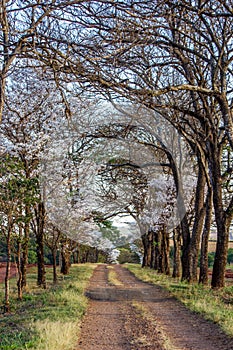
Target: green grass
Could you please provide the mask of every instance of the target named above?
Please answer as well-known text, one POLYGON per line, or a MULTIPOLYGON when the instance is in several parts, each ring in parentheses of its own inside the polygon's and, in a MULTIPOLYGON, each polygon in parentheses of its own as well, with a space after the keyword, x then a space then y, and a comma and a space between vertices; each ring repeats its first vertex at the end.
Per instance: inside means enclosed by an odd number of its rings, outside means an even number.
MULTIPOLYGON (((28 289, 21 302, 17 301, 17 296, 16 283, 15 279, 11 279, 11 313, 7 315, 0 314, 0 335, 1 340, 0 345, 0 350, 23 350, 27 349, 40 350, 44 349, 53 350, 65 349, 67 350, 72 349, 77 341, 80 321, 85 312, 87 305, 87 299, 84 295, 84 291, 96 265, 92 264, 87 264, 83 265, 75 265, 71 267, 69 276, 60 277, 58 285, 54 286, 52 283, 52 269, 47 269, 46 275, 49 287, 45 290, 39 289, 36 285, 36 269, 30 269, 30 273, 28 273, 28 289)), ((1 283, 0 288, 0 301, 4 299, 3 290, 3 286, 1 283)))
POLYGON ((224 288, 220 290, 212 290, 209 286, 205 286, 197 284, 191 284, 185 283, 171 277, 156 273, 156 271, 149 269, 143 269, 139 265, 129 264, 125 266, 141 280, 162 286, 190 309, 195 312, 200 313, 207 319, 215 323, 218 323, 225 333, 233 337, 233 285, 224 288))

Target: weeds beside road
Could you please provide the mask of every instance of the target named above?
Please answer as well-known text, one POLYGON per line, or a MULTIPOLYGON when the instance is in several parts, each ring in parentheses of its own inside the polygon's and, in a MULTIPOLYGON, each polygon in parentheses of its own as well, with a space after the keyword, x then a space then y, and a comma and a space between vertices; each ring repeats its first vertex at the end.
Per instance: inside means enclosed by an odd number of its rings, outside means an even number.
MULTIPOLYGON (((84 291, 96 265, 91 264, 85 265, 73 265, 69 276, 60 277, 59 282, 55 287, 52 283, 52 269, 48 268, 46 275, 49 287, 45 290, 41 289, 36 286, 36 268, 30 268, 28 275, 28 289, 21 302, 17 301, 17 292, 15 279, 11 279, 11 313, 7 315, 0 315, 0 350, 23 350, 27 349, 40 350, 44 349, 55 350, 66 350, 73 349, 74 345, 77 341, 79 330, 80 321, 87 307, 87 299, 84 295, 84 291)), ((0 295, 1 300, 3 300, 3 284, 1 284, 0 295)))

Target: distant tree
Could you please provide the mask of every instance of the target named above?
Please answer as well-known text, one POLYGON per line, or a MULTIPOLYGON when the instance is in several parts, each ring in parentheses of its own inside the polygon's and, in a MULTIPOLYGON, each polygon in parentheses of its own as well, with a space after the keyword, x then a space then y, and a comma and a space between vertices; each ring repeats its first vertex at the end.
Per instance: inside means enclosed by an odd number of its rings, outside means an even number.
POLYGON ((126 247, 122 247, 118 248, 120 252, 120 253, 117 259, 120 264, 129 263, 134 263, 138 264, 140 263, 140 259, 136 252, 132 251, 129 246, 124 246, 126 247))
POLYGON ((57 282, 57 267, 56 269, 57 263, 57 253, 60 246, 60 242, 62 238, 62 232, 57 228, 52 223, 46 222, 45 241, 45 243, 49 249, 50 249, 52 254, 53 274, 53 283, 56 284, 57 282))

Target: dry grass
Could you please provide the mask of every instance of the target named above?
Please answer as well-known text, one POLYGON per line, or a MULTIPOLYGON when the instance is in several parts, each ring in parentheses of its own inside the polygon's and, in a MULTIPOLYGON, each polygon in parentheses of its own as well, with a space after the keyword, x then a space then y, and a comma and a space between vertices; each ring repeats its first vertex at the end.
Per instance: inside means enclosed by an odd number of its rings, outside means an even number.
POLYGON ((108 266, 108 280, 109 284, 116 286, 122 286, 123 284, 118 280, 116 272, 115 272, 113 267, 112 266, 108 266))
POLYGON ((64 322, 58 321, 54 322, 46 320, 47 321, 37 321, 33 324, 33 328, 38 332, 40 341, 37 346, 34 350, 73 350, 77 342, 79 331, 79 323, 71 322, 64 322))
MULTIPOLYGON (((4 317, 4 322, 0 322, 0 349, 8 350, 12 349, 23 350, 27 349, 38 350, 69 350, 74 349, 77 343, 81 320, 85 312, 88 301, 84 294, 85 289, 96 265, 94 264, 85 264, 81 265, 73 265, 68 276, 64 276, 55 287, 52 283, 52 270, 48 268, 46 275, 48 283, 48 287, 46 290, 38 288, 36 284, 36 269, 30 269, 28 276, 28 291, 24 295, 22 302, 17 302, 17 289, 11 290, 11 300, 13 313, 4 317)), ((10 283, 16 282, 13 278, 10 283)), ((0 287, 0 297, 4 296, 2 295, 0 287)))
MULTIPOLYGON (((214 241, 209 241, 208 246, 208 251, 211 252, 215 252, 216 248, 216 243, 218 242, 214 241)), ((228 248, 233 248, 233 241, 230 241, 228 245, 228 248)))

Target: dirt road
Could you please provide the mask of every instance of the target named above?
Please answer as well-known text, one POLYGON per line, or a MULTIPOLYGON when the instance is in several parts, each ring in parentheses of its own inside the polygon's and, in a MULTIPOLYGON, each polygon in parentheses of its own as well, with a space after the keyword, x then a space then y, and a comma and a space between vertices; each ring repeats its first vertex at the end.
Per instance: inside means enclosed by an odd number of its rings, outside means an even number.
POLYGON ((217 325, 207 322, 199 316, 188 311, 184 306, 169 295, 170 294, 159 287, 142 282, 137 279, 126 269, 118 265, 111 267, 104 265, 100 265, 95 270, 86 294, 90 298, 88 311, 83 321, 82 328, 77 348, 77 350, 160 350, 164 349, 175 350, 233 350, 233 339, 225 336, 221 331, 217 325), (108 277, 110 271, 115 271, 117 279, 115 279, 115 285, 111 284, 108 277))

